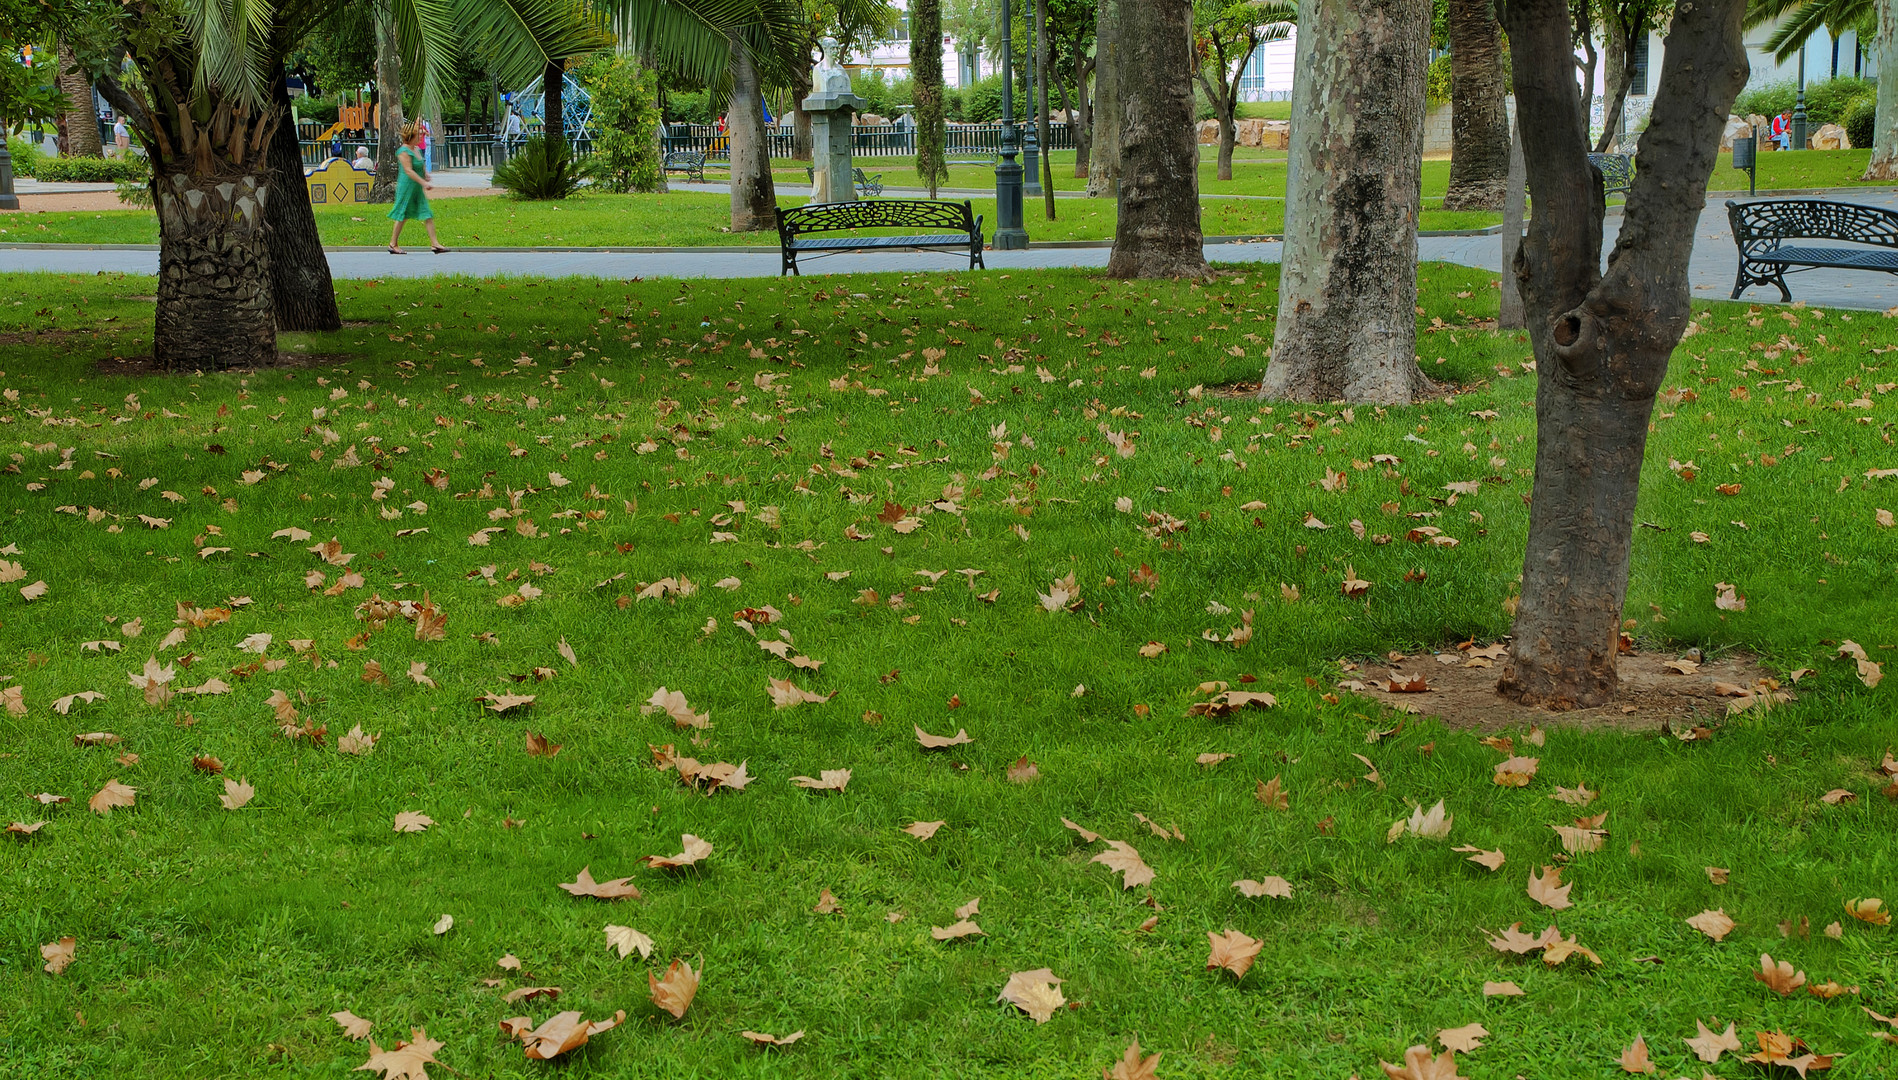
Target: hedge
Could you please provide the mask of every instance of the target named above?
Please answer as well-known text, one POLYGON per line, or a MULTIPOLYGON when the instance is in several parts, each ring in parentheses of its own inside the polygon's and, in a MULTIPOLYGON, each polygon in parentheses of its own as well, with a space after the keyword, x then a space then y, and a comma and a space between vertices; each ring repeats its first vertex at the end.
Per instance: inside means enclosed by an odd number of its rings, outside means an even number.
POLYGON ((36 180, 58 182, 112 183, 142 180, 149 176, 150 170, 146 160, 138 157, 116 158, 63 157, 44 160, 36 165, 36 180))

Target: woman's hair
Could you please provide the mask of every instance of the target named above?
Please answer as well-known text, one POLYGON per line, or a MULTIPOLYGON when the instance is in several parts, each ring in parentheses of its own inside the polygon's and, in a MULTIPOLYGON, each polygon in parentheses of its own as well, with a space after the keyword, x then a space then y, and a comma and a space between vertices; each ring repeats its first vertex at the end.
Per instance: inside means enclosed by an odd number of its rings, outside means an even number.
POLYGON ((400 135, 402 142, 407 143, 412 141, 417 137, 419 130, 417 124, 412 120, 405 120, 402 124, 400 130, 400 135))

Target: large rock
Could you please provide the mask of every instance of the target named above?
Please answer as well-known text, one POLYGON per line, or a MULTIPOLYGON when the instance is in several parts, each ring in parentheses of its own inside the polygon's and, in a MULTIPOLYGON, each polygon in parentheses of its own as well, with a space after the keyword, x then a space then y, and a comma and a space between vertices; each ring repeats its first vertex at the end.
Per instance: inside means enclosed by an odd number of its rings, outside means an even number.
POLYGON ((1730 115, 1727 121, 1721 137, 1720 149, 1724 151, 1730 151, 1736 141, 1744 140, 1751 129, 1748 121, 1737 116, 1730 115))
POLYGON ((1825 124, 1807 138, 1809 148, 1817 150, 1834 150, 1851 149, 1850 141, 1844 128, 1836 124, 1825 124))
POLYGON ((1281 150, 1288 149, 1289 143, 1290 123, 1286 120, 1264 120, 1263 133, 1260 145, 1264 148, 1281 150))
POLYGON ((1258 147, 1262 145, 1266 121, 1259 119, 1245 119, 1237 122, 1237 144, 1249 147, 1258 147))
POLYGON ((1219 136, 1219 125, 1217 120, 1203 120, 1197 124, 1197 142, 1203 145, 1217 144, 1219 136))

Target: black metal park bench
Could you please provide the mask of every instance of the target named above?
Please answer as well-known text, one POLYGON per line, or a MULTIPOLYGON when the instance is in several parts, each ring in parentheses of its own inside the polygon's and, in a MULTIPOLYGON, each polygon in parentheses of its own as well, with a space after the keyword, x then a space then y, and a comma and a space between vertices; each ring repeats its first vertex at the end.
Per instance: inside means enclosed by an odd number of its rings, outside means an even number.
POLYGON ((1740 256, 1733 298, 1737 300, 1750 285, 1775 285, 1788 303, 1793 298, 1784 280, 1785 274, 1820 268, 1876 271, 1898 274, 1898 212, 1877 207, 1812 199, 1776 199, 1725 203, 1740 256), (1784 243, 1789 240, 1846 242, 1862 247, 1834 247, 1784 243))
MULTIPOLYGON (((860 168, 853 168, 853 181, 859 198, 866 199, 881 195, 884 186, 881 173, 869 176, 860 168)), ((814 185, 815 165, 806 165, 807 179, 814 185)))
POLYGON ((1604 183, 1604 197, 1619 193, 1625 195, 1631 190, 1633 159, 1631 155, 1623 153, 1590 153, 1586 156, 1592 164, 1602 172, 1604 183))
POLYGON ((707 156, 705 152, 685 151, 670 151, 665 154, 661 168, 665 173, 684 172, 689 181, 704 183, 703 171, 707 156))
POLYGON ((782 274, 799 275, 797 260, 801 252, 816 257, 848 251, 883 250, 930 250, 969 254, 970 269, 984 268, 982 218, 973 214, 970 201, 884 200, 812 204, 788 209, 777 207, 776 214, 782 249, 782 274), (946 229, 954 232, 916 233, 908 235, 863 235, 817 238, 810 234, 845 232, 866 229, 946 229))

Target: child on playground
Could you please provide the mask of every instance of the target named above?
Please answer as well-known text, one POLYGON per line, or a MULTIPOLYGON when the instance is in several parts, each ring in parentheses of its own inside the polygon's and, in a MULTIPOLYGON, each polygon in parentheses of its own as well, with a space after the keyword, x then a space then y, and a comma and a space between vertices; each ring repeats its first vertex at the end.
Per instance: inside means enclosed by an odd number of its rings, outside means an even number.
POLYGON ((405 121, 401 128, 402 147, 398 153, 399 172, 394 203, 387 216, 395 222, 388 251, 395 256, 408 254, 399 248, 399 239, 405 223, 410 220, 420 220, 425 224, 433 253, 444 254, 449 250, 440 244, 426 193, 434 186, 429 182, 420 146, 421 133, 415 121, 405 121))

